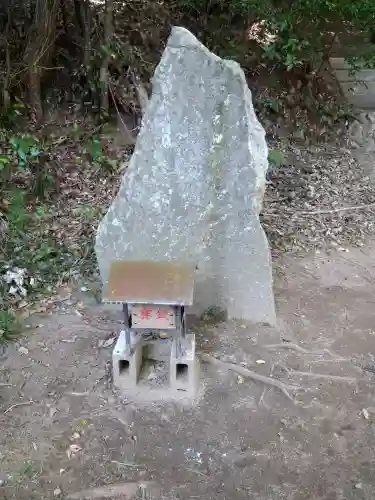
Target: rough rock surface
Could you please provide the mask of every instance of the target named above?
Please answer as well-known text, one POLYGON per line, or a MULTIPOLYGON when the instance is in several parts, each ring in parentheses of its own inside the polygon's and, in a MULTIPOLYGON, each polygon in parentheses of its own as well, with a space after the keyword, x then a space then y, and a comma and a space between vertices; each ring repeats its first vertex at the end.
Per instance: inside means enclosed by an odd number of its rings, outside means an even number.
POLYGON ((254 112, 251 95, 242 70, 237 63, 223 60, 211 53, 187 30, 178 27, 173 29, 166 48, 153 78, 153 91, 131 161, 125 174, 118 194, 98 228, 96 243, 96 251, 103 283, 107 280, 110 263, 117 259, 166 261, 164 260, 193 261, 197 266, 195 297, 196 308, 201 311, 213 306, 227 311, 229 317, 274 323, 275 315, 269 247, 258 217, 265 188, 265 177, 268 166, 265 133, 254 112))

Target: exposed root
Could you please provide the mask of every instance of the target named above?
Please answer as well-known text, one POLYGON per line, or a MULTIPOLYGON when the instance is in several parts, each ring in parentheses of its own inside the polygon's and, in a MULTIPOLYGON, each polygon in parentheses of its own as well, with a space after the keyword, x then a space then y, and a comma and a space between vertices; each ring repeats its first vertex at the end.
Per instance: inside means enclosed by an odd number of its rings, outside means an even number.
POLYGON ((286 342, 285 343, 275 344, 263 346, 263 347, 271 349, 287 349, 294 350, 301 353, 306 354, 311 354, 311 351, 309 351, 294 343, 286 342))
POLYGON ((149 482, 140 483, 134 482, 129 482, 127 483, 121 483, 109 485, 102 487, 95 488, 67 495, 67 499, 74 500, 79 500, 90 499, 92 500, 102 498, 115 498, 130 499, 134 497, 137 493, 140 488, 143 489, 153 484, 149 482))
POLYGON ((357 379, 353 377, 339 376, 327 374, 318 373, 310 372, 306 372, 300 371, 290 370, 290 373, 293 374, 302 376, 306 376, 312 378, 318 378, 336 381, 340 381, 350 383, 356 383, 357 379))
POLYGON ((288 390, 294 390, 300 388, 295 386, 285 384, 279 380, 268 377, 257 373, 247 369, 241 366, 231 363, 224 362, 207 354, 202 354, 201 356, 202 360, 209 363, 225 369, 233 371, 239 374, 244 377, 249 378, 255 381, 278 388, 288 399, 294 402, 294 400, 290 394, 289 394, 288 390))
POLYGON ((297 344, 289 342, 284 343, 268 345, 262 346, 269 349, 289 349, 303 354, 318 355, 328 354, 335 361, 351 361, 346 358, 339 357, 326 348, 319 350, 310 351, 302 347, 297 344))

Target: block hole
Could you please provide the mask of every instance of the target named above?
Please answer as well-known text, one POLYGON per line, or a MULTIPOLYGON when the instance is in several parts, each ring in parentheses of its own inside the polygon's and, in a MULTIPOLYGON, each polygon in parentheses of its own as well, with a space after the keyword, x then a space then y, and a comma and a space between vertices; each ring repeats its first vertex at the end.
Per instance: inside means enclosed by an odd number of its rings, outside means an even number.
POLYGON ((188 365, 186 364, 185 364, 180 363, 176 364, 176 379, 180 381, 186 381, 188 377, 188 365))
POLYGON ((120 360, 119 363, 119 371, 120 375, 124 375, 129 372, 130 364, 128 360, 120 360))

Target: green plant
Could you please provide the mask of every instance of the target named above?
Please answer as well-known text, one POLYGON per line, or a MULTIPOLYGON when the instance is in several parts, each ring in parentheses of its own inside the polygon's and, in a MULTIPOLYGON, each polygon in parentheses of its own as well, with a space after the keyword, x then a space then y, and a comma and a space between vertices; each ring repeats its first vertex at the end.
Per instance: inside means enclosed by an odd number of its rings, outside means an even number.
POLYGON ((12 148, 12 151, 18 163, 19 167, 26 168, 27 164, 35 158, 39 157, 41 153, 39 140, 34 137, 25 135, 20 137, 15 136, 10 139, 10 143, 12 148))
POLYGON ((17 189, 9 192, 9 203, 7 217, 10 228, 20 231, 24 230, 30 219, 29 215, 26 209, 25 202, 26 192, 21 189, 17 189))
POLYGON ((277 168, 281 167, 284 161, 284 157, 282 152, 278 150, 270 150, 268 156, 269 163, 271 164, 271 167, 275 167, 277 168))
POLYGON ((115 170, 117 166, 117 161, 110 158, 105 154, 102 148, 100 138, 99 136, 95 136, 87 143, 87 150, 91 161, 100 168, 106 171, 111 172, 115 170))
POLYGON ((21 332, 21 325, 14 313, 8 310, 0 310, 0 345, 6 344, 15 340, 20 336, 21 332))

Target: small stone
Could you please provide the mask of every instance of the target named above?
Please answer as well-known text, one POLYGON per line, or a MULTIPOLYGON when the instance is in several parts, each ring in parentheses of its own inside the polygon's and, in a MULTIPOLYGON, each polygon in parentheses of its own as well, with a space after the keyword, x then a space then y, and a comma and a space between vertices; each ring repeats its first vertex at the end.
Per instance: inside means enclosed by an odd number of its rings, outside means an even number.
POLYGON ((19 346, 18 352, 22 355, 24 355, 25 353, 25 355, 29 353, 29 351, 26 347, 22 346, 20 348, 19 346))
POLYGON ((356 485, 355 483, 355 488, 358 489, 362 489, 363 487, 362 483, 357 483, 356 485))
POLYGON ((107 348, 113 345, 116 339, 116 337, 112 337, 110 338, 105 341, 104 340, 103 347, 106 348, 107 348))
POLYGON ((57 497, 61 495, 62 493, 61 489, 60 488, 56 488, 53 493, 55 497, 57 497))
POLYGON ((240 374, 237 378, 237 379, 238 384, 242 384, 244 383, 244 379, 240 374))
POLYGON ((369 420, 369 414, 368 410, 364 408, 363 410, 362 408, 362 414, 365 419, 365 420, 369 420))
POLYGON ((87 286, 82 286, 80 290, 82 291, 80 292, 87 292, 89 290, 87 286))
POLYGON ((256 364, 261 365, 261 364, 265 364, 266 363, 265 360, 259 359, 257 361, 256 359, 256 364))
POLYGON ((310 165, 304 165, 302 168, 304 172, 308 173, 312 173, 314 171, 314 167, 310 165))

